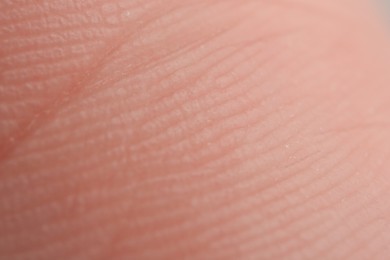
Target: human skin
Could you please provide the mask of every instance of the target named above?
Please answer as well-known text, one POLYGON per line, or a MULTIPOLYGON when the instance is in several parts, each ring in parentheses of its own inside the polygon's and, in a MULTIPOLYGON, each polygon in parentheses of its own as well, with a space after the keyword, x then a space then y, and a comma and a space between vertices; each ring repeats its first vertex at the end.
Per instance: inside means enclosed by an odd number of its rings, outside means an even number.
POLYGON ((86 0, 82 1, 62 0, 0 0, 0 259, 140 259, 390 259, 390 133, 389 129, 390 109, 390 60, 388 36, 370 1, 356 0, 244 0, 163 0, 86 0))

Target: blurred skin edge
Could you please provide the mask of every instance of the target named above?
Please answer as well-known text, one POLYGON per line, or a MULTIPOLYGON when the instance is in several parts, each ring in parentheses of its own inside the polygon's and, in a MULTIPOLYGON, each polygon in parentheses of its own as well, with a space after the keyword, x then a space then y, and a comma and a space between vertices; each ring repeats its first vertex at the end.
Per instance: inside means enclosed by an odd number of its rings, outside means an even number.
MULTIPOLYGON (((332 45, 332 37, 347 32, 347 28, 335 28, 308 16, 297 19, 285 10, 286 21, 300 25, 313 21, 309 32, 288 39, 293 41, 289 54, 301 56, 298 60, 278 55, 279 63, 288 65, 288 70, 277 70, 268 82, 272 86, 283 85, 286 77, 299 83, 264 103, 263 109, 255 109, 267 91, 266 85, 249 92, 249 98, 233 87, 228 90, 239 95, 239 99, 251 101, 251 105, 233 121, 233 127, 244 128, 257 116, 263 118, 267 112, 271 113, 269 120, 255 123, 243 131, 235 131, 222 119, 209 130, 216 140, 208 140, 218 151, 208 151, 203 148, 208 133, 198 131, 209 128, 208 123, 198 115, 213 116, 209 110, 197 109, 196 104, 210 104, 217 117, 230 118, 236 113, 236 100, 227 94, 226 99, 218 97, 218 90, 208 94, 216 100, 208 101, 202 94, 202 85, 192 81, 169 84, 164 90, 158 85, 160 74, 153 80, 153 69, 143 73, 142 65, 137 77, 151 79, 148 83, 156 84, 150 93, 159 95, 168 106, 147 95, 132 96, 132 91, 117 93, 101 84, 124 87, 139 81, 122 81, 127 70, 126 61, 138 62, 130 47, 122 46, 113 56, 118 59, 101 69, 97 79, 90 82, 90 91, 104 89, 91 99, 86 89, 73 98, 77 101, 51 115, 29 138, 18 146, 2 165, 1 206, 6 225, 2 226, 6 239, 2 241, 0 250, 7 259, 32 258, 50 259, 60 252, 62 256, 77 256, 82 259, 111 253, 119 258, 129 256, 137 258, 207 257, 220 258, 252 257, 263 258, 304 253, 311 256, 318 256, 320 252, 337 257, 351 253, 356 246, 366 241, 368 234, 387 230, 385 221, 374 222, 367 232, 357 232, 349 244, 334 245, 333 240, 342 235, 350 236, 351 230, 374 219, 384 219, 389 213, 386 203, 378 205, 377 196, 385 196, 386 176, 380 176, 369 185, 365 185, 372 176, 357 173, 373 171, 380 175, 388 152, 385 147, 378 145, 388 140, 387 132, 375 123, 386 119, 387 78, 382 75, 384 59, 376 57, 377 33, 363 31, 356 41, 346 36, 342 43, 345 47, 329 53, 327 48, 332 45), (136 146, 151 136, 164 132, 164 124, 157 120, 178 106, 187 108, 184 115, 167 117, 167 124, 193 117, 200 121, 194 125, 187 121, 179 132, 167 133, 164 138, 146 146, 136 146), (91 119, 103 122, 124 109, 139 106, 140 100, 152 106, 153 113, 140 113, 141 119, 126 113, 119 134, 110 139, 106 135, 118 127, 111 123, 99 129, 91 119), (349 216, 351 224, 328 231, 325 243, 319 239, 294 241, 282 251, 280 245, 299 235, 311 235, 349 216), (190 85, 197 99, 175 97, 178 101, 168 97, 177 91, 190 85), (141 154, 129 159, 128 150, 120 150, 112 157, 99 151, 108 151, 113 147, 132 147, 141 154), (330 172, 330 176, 314 181, 310 178, 311 164, 324 167, 318 174, 330 172), (131 126, 142 130, 141 123, 146 121, 151 125, 150 132, 141 132, 130 137, 126 131, 131 126), (182 147, 166 149, 180 137, 190 142, 182 147), (103 108, 106 103, 119 103, 117 107, 109 105, 107 114, 92 106, 100 104, 103 108), (317 144, 313 145, 319 139, 313 134, 324 128, 328 135, 317 144), (304 54, 291 52, 304 50, 312 42, 325 49, 308 49, 304 54), (374 210, 364 213, 357 210, 372 202, 374 210), (285 122, 289 122, 289 111, 298 111, 287 129, 285 122), (76 133, 85 124, 90 124, 91 132, 76 133), (344 98, 340 93, 351 93, 345 106, 339 104, 344 98), (292 205, 300 204, 307 198, 314 198, 295 210, 292 205), (259 138, 275 127, 275 133, 264 139, 259 138), (313 232, 304 230, 312 223, 318 223, 313 232), (364 161, 359 171, 349 165, 364 161), (320 54, 325 50, 325 60, 312 60, 320 54), (214 103, 227 102, 228 106, 219 109, 214 103), (309 126, 302 133, 294 133, 305 124, 309 126), (357 194, 346 201, 338 201, 349 194, 357 194), (315 32, 316 25, 321 25, 325 32, 315 32), (86 144, 78 147, 81 138, 86 138, 86 144), (369 82, 375 91, 366 91, 369 82), (318 150, 320 154, 313 158, 309 156, 318 150), (81 111, 86 111, 82 118, 76 115, 81 111), (368 192, 360 197, 360 188, 368 192), (358 217, 351 217, 354 211, 359 211, 358 217), (362 150, 373 151, 368 157, 362 150), (307 62, 314 65, 300 69, 307 62), (298 165, 290 171, 289 164, 298 165), (369 40, 362 35, 374 35, 369 40), (300 45, 301 36, 307 41, 300 45), (369 111, 361 106, 375 108, 369 111), (299 163, 307 157, 310 161, 299 163), (354 182, 348 176, 356 176, 354 182), (107 241, 115 241, 107 247, 107 241), (336 85, 333 90, 326 86, 336 85), (353 111, 352 116, 344 111, 353 111), (278 106, 280 111, 272 113, 278 106), (190 158, 186 162, 179 158, 190 158), (313 213, 318 206, 318 214, 313 213)), ((242 31, 235 31, 222 40, 217 40, 216 45, 223 45, 224 41, 246 37, 244 33, 259 26, 257 18, 250 16, 242 31)), ((190 78, 209 70, 209 77, 230 72, 231 66, 223 67, 215 72, 206 66, 199 69, 194 64, 187 72, 190 78)), ((231 58, 224 61, 227 65, 243 59, 236 49, 231 58)), ((248 69, 242 60, 235 72, 245 76, 248 69)), ((271 41, 266 50, 282 47, 285 42, 271 41)), ((263 77, 259 76, 244 83, 250 89, 263 77)), ((387 249, 380 242, 376 241, 372 250, 387 249)), ((253 59, 260 62, 264 57, 260 55, 253 59)), ((161 74, 172 72, 167 67, 161 74)), ((389 239, 382 233, 385 244, 389 239)), ((189 60, 192 55, 182 54, 189 60)), ((184 47, 188 42, 184 39, 182 43, 184 47)))

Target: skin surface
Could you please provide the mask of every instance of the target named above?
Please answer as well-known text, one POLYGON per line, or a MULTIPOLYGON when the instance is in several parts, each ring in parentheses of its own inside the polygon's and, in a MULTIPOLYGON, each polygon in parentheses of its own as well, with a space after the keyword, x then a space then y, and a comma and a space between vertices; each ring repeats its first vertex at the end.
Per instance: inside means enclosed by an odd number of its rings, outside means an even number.
POLYGON ((370 1, 354 0, 149 0, 0 0, 0 259, 14 260, 81 259, 390 259, 390 133, 389 129, 390 109, 390 60, 388 36, 370 1))

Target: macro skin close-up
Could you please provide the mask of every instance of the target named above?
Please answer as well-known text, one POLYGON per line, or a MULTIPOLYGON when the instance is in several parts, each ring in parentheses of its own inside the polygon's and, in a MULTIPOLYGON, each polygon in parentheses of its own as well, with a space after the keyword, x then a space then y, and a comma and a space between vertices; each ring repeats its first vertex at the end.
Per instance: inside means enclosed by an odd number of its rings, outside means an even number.
POLYGON ((231 260, 390 259, 390 43, 388 26, 380 8, 371 0, 0 0, 0 260, 143 260, 148 259, 231 260))

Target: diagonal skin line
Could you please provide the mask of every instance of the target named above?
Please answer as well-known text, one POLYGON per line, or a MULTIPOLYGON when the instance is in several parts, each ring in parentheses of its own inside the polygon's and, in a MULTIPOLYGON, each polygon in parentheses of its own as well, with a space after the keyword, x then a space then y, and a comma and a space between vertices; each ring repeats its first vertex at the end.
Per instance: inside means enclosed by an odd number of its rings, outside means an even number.
MULTIPOLYGON (((82 87, 93 81, 93 75, 105 66, 105 62, 110 60, 116 53, 134 33, 134 31, 130 31, 126 33, 120 33, 120 37, 118 37, 114 44, 110 44, 110 48, 106 48, 103 54, 97 58, 95 60, 89 70, 84 73, 82 73, 80 77, 75 77, 74 82, 69 89, 64 92, 58 97, 48 104, 30 120, 21 126, 20 127, 21 130, 7 138, 3 144, 4 149, 0 148, 0 162, 6 160, 12 153, 19 146, 31 136, 40 128, 50 121, 50 120, 63 106, 72 102, 71 98, 82 95, 84 88, 82 87)), ((175 10, 175 6, 170 8, 165 8, 139 26, 146 26, 152 23, 162 15, 160 14, 169 14, 175 10)), ((214 39, 230 30, 225 29, 215 35, 210 39, 214 39)), ((192 49, 201 44, 198 42, 186 47, 192 49)), ((237 22, 233 27, 239 26, 240 22, 237 22)))
MULTIPOLYGON (((127 41, 134 33, 134 31, 125 32, 126 24, 122 27, 124 32, 119 34, 115 41, 110 41, 110 43, 106 49, 102 51, 102 55, 98 56, 88 69, 78 77, 74 77, 73 82, 68 89, 48 103, 43 109, 32 116, 32 119, 21 125, 15 133, 4 140, 6 141, 2 143, 3 148, 0 148, 0 161, 5 161, 15 149, 19 146, 30 136, 34 133, 47 122, 65 105, 71 101, 71 98, 81 94, 84 86, 88 85, 93 79, 93 75, 105 66, 105 62, 109 60, 127 41)), ((141 26, 146 26, 161 17, 161 11, 140 25, 141 26)), ((163 10, 165 14, 172 12, 175 8, 171 8, 167 10, 163 10)))
MULTIPOLYGON (((97 73, 100 69, 104 68, 106 63, 126 42, 134 34, 134 30, 126 32, 126 25, 123 25, 123 33, 119 33, 119 36, 113 38, 108 47, 102 51, 102 55, 98 56, 85 72, 80 72, 79 76, 74 77, 73 82, 63 93, 52 100, 52 102, 48 102, 43 109, 32 116, 32 119, 27 121, 19 127, 16 133, 6 138, 2 144, 3 148, 0 148, 0 161, 5 160, 12 152, 41 127, 42 127, 65 105, 71 102, 71 98, 75 97, 81 94, 85 87, 87 85, 93 81, 93 75, 97 73)), ((159 11, 152 17, 138 26, 146 26, 161 17, 161 13, 168 14, 175 10, 175 7, 170 7, 159 11)))

